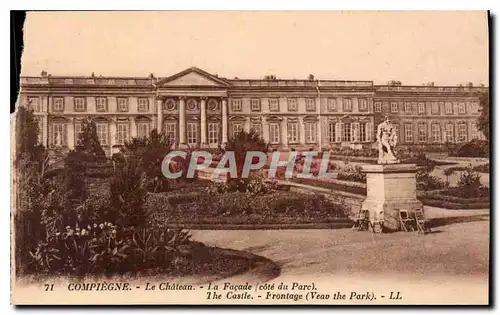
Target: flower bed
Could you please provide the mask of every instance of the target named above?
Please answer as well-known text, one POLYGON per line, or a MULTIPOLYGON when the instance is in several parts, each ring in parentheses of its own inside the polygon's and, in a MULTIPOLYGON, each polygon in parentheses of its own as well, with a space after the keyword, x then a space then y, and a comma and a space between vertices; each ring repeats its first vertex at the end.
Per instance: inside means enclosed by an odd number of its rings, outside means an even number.
POLYGON ((431 191, 421 191, 417 192, 417 197, 426 205, 440 207, 450 209, 470 209, 489 208, 490 204, 489 189, 485 188, 481 189, 481 197, 474 198, 470 198, 458 197, 462 194, 460 188, 454 187, 446 189, 431 191))
POLYGON ((474 167, 473 170, 478 172, 485 173, 490 173, 490 164, 488 163, 480 165, 474 167))
POLYGON ((264 194, 254 194, 236 191, 223 193, 192 192, 185 194, 152 194, 148 196, 147 207, 150 211, 149 215, 158 220, 163 220, 170 223, 210 224, 266 224, 328 222, 333 222, 347 218, 347 214, 343 206, 333 203, 321 195, 300 194, 283 191, 275 191, 264 194))

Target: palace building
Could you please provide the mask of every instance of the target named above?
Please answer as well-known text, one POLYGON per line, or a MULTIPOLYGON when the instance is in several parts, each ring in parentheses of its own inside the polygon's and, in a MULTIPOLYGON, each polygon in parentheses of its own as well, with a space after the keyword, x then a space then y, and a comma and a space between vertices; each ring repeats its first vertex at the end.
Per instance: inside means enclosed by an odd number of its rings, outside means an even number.
POLYGON ((20 103, 31 107, 39 118, 41 142, 48 147, 68 150, 75 147, 83 118, 89 116, 95 119, 99 139, 107 154, 118 152, 123 143, 133 137, 144 137, 154 128, 160 129, 172 137, 178 147, 216 148, 234 134, 242 130, 254 129, 277 150, 327 150, 334 147, 361 148, 371 146, 375 140, 375 127, 387 115, 398 130, 398 142, 402 145, 441 145, 447 142, 457 143, 483 137, 476 127, 476 120, 480 113, 478 96, 477 92, 486 91, 487 87, 461 86, 404 86, 397 82, 391 82, 387 85, 374 85, 372 81, 302 80, 265 79, 261 80, 231 79, 222 78, 193 67, 167 78, 145 77, 104 77, 100 76, 78 77, 51 76, 44 72, 38 77, 21 77, 20 103))

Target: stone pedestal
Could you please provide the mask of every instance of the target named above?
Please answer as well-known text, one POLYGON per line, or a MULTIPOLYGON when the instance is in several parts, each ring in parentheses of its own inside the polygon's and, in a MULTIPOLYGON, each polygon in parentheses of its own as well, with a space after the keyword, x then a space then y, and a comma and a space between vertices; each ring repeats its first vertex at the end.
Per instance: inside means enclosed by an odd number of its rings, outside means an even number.
POLYGON ((380 164, 376 165, 363 165, 361 170, 367 174, 367 197, 362 204, 362 209, 369 211, 371 223, 383 223, 383 230, 388 231, 396 231, 400 229, 399 214, 400 209, 407 210, 410 214, 417 209, 422 209, 422 204, 416 197, 416 171, 417 169, 415 164, 380 164))

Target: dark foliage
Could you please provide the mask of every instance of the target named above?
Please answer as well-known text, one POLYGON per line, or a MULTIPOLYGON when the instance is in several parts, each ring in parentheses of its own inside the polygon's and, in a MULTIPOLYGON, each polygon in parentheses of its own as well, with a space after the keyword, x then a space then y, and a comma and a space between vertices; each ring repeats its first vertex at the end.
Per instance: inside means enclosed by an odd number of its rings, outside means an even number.
POLYGON ((451 155, 459 157, 489 157, 490 145, 488 141, 484 140, 478 140, 476 139, 458 146, 451 153, 451 155))
POLYGON ((484 134, 487 140, 491 139, 490 138, 489 130, 490 128, 490 103, 489 92, 483 92, 485 93, 480 93, 479 99, 481 112, 479 117, 478 120, 477 126, 480 131, 484 134))

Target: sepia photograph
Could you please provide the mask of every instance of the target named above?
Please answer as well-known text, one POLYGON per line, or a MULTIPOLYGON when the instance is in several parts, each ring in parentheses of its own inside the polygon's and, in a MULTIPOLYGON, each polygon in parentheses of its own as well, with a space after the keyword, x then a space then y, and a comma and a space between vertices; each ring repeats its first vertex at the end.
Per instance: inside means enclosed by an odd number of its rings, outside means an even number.
POLYGON ((12 305, 483 305, 490 305, 490 149, 490 15, 488 11, 27 11, 22 30, 22 52, 17 95, 15 112, 11 114, 11 301, 12 305))

